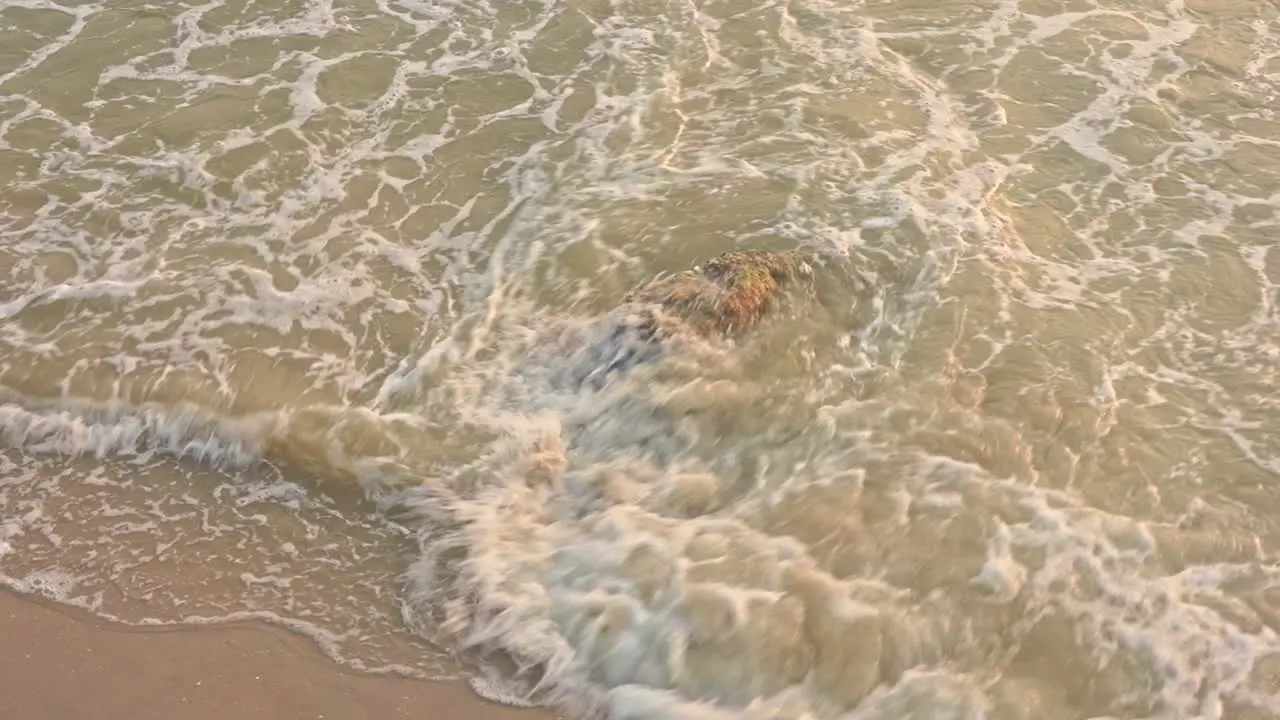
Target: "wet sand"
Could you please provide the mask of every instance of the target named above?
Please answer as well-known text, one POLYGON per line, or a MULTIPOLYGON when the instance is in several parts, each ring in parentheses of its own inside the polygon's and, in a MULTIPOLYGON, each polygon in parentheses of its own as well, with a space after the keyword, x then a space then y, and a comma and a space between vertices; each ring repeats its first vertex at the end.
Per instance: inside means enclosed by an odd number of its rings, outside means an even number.
POLYGON ((82 612, 54 606, 8 592, 0 592, 0 718, 7 720, 229 720, 377 720, 445 718, 463 720, 548 720, 553 716, 543 711, 511 709, 481 700, 461 683, 438 683, 361 675, 346 671, 321 654, 308 639, 265 624, 249 623, 221 626, 134 629, 107 623, 82 612))

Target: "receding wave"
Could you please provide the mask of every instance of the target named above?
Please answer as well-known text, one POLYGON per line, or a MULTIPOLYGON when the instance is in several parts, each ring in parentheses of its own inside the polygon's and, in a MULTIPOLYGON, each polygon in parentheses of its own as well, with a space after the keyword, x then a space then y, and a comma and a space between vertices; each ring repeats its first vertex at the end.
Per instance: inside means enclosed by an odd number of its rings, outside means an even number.
POLYGON ((440 677, 462 658, 478 692, 507 702, 556 704, 615 718, 1280 718, 1280 523, 1274 489, 1280 473, 1276 219, 1277 14, 1254 3, 1108 1, 1078 3, 698 2, 214 2, 188 7, 6 3, 1 17, 0 107, 0 582, 137 624, 262 617, 311 633, 334 658, 366 670, 440 677), (815 258, 814 290, 737 338, 674 333, 659 347, 626 332, 630 292, 653 279, 741 248, 799 251, 815 258))

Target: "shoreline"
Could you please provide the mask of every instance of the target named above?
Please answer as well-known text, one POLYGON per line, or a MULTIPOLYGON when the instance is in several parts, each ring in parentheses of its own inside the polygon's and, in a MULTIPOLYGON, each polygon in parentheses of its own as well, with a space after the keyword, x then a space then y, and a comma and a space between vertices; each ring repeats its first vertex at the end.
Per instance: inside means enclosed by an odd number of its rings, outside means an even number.
POLYGON ((466 720, 554 720, 557 716, 546 710, 507 707, 481 698, 462 682, 421 680, 361 674, 334 663, 308 638, 264 622, 251 621, 212 625, 141 628, 113 623, 86 611, 0 588, 0 717, 16 720, 170 720, 178 717, 189 720, 376 720, 443 718, 466 720))

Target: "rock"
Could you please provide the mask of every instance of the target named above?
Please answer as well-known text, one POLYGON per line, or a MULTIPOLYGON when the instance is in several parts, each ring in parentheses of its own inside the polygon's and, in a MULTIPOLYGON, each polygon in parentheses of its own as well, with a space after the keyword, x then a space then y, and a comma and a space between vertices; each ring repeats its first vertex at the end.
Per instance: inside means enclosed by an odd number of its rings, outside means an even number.
POLYGON ((704 334, 732 334, 749 328, 759 322, 770 310, 784 287, 798 278, 811 274, 809 266, 795 252, 735 251, 718 256, 703 266, 655 280, 627 298, 631 302, 659 306, 668 314, 677 317, 695 331, 704 334))
POLYGON ((720 255, 703 265, 685 271, 659 277, 627 296, 622 307, 605 320, 600 338, 582 351, 587 359, 584 373, 575 384, 601 388, 615 375, 663 356, 664 341, 682 333, 692 333, 706 338, 731 336, 749 329, 760 322, 775 306, 784 289, 798 279, 812 275, 811 268, 798 253, 766 251, 734 251, 720 255))

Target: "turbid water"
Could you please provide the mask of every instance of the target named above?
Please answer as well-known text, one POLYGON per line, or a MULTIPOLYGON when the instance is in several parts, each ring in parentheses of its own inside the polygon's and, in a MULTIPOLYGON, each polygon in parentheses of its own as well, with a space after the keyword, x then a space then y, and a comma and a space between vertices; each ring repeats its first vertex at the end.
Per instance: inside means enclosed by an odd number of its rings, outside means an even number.
POLYGON ((223 0, 172 2, 11 0, 0 7, 0 572, 5 584, 138 624, 266 617, 314 635, 336 659, 360 668, 438 677, 466 658, 481 692, 615 718, 1280 719, 1280 32, 1280 7, 1262 0, 790 0, 440 0, 223 0), (814 259, 814 290, 739 338, 688 338, 605 385, 575 383, 598 362, 613 311, 638 285, 732 249, 796 250, 814 259))

